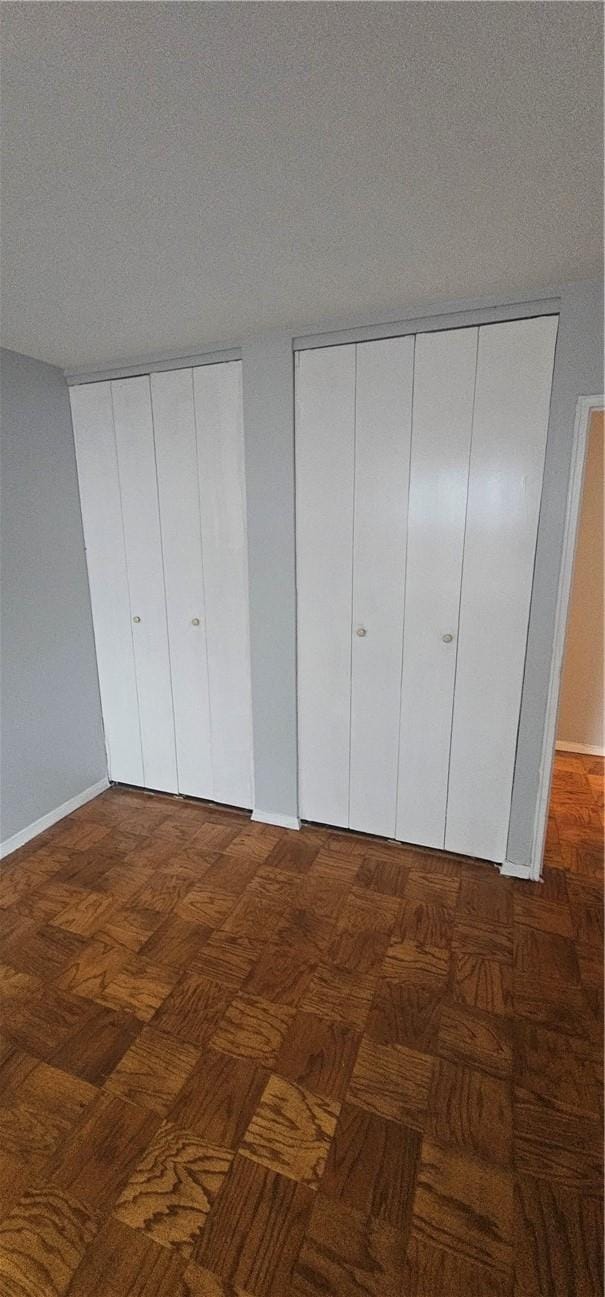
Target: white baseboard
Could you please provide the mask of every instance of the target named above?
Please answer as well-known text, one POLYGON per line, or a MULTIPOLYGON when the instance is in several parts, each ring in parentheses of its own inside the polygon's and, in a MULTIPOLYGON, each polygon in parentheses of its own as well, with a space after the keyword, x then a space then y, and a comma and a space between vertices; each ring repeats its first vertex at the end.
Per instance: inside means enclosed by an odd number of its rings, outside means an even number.
POLYGON ((599 757, 605 757, 605 748, 597 746, 580 744, 568 741, 557 741, 555 745, 557 751, 566 751, 599 757))
POLYGON ((499 866, 501 875, 509 877, 513 877, 526 880, 532 880, 533 876, 531 866, 527 865, 520 865, 513 862, 505 861, 499 866))
POLYGON ((251 817, 252 821, 269 824, 292 830, 300 830, 300 821, 298 817, 292 816, 282 815, 278 813, 265 812, 254 808, 251 817))
POLYGON ((29 825, 0 844, 0 859, 4 858, 24 845, 33 838, 89 801, 93 799, 109 787, 109 778, 104 778, 75 796, 29 825))

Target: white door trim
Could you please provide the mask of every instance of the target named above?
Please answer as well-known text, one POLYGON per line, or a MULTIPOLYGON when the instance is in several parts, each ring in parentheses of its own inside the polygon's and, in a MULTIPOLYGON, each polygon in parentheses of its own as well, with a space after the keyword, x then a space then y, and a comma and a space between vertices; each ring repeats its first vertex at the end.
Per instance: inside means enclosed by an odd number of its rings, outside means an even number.
MULTIPOLYGON (((586 455, 588 431, 593 412, 605 408, 605 395, 579 396, 576 407, 571 466, 568 488, 562 558, 560 570, 546 715, 540 769, 540 779, 535 812, 531 857, 526 876, 538 881, 542 871, 542 860, 546 830, 555 746, 560 687, 568 614, 586 455)), ((504 865, 501 872, 510 872, 510 866, 504 865)))

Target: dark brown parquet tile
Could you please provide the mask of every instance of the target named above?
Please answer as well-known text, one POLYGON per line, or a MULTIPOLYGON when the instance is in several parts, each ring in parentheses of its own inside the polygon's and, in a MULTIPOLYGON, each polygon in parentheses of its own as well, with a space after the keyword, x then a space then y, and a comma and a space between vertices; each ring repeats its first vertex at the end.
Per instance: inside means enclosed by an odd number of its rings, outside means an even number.
POLYGON ((180 917, 211 929, 219 928, 235 906, 236 898, 232 895, 208 888, 200 884, 190 889, 176 905, 175 912, 180 917))
POLYGON ((199 1052, 193 1047, 152 1028, 144 1028, 128 1051, 124 1054, 117 1067, 111 1074, 105 1084, 105 1089, 133 1103, 165 1116, 198 1061, 199 1052))
POLYGON ((393 940, 399 942, 412 942, 426 947, 449 949, 451 945, 454 921, 454 911, 436 903, 410 900, 404 900, 393 933, 393 940))
POLYGON ((200 955, 212 929, 196 922, 181 918, 175 913, 167 916, 141 949, 141 955, 153 962, 179 969, 190 967, 200 955))
POLYGON ((54 980, 73 961, 86 944, 86 939, 63 929, 47 924, 37 927, 35 922, 29 922, 22 928, 13 924, 13 932, 11 937, 2 943, 0 955, 3 962, 20 971, 34 975, 42 979, 54 980))
POLYGON ((364 1026, 369 1012, 377 980, 371 974, 359 975, 323 963, 314 972, 301 1002, 300 1007, 307 1012, 313 1013, 330 1021, 339 1021, 361 1030, 364 1026))
POLYGON ((278 941, 269 945, 250 973, 243 986, 243 991, 247 994, 269 999, 275 1002, 296 1006, 300 1001, 313 971, 313 964, 305 962, 296 950, 290 950, 278 941))
POLYGON ((234 1057, 208 1047, 203 1052, 199 1062, 184 1085, 169 1114, 171 1121, 179 1127, 193 1131, 208 1143, 231 1149, 238 1147, 259 1103, 268 1078, 268 1073, 251 1059, 234 1057))
POLYGON ((409 873, 408 868, 396 858, 384 859, 379 856, 370 854, 364 856, 355 877, 355 887, 366 887, 371 891, 402 899, 404 895, 409 873))
POLYGON ((230 1001, 231 993, 221 985, 199 973, 183 973, 157 1011, 153 1019, 153 1026, 201 1049, 208 1040, 221 1020, 230 1001))
POLYGON ((300 1251, 316 1193, 308 1186, 271 1171, 247 1158, 237 1156, 194 1253, 196 1263, 235 1285, 261 1297, 285 1297, 292 1270, 300 1251))
POLYGON ((126 1010, 142 1021, 149 1021, 174 987, 180 976, 179 969, 163 964, 155 963, 141 954, 133 954, 126 958, 119 970, 95 997, 106 1006, 118 1010, 126 1010))
POLYGON ((517 1178, 515 1198, 515 1275, 514 1297, 601 1297, 603 1289, 603 1261, 602 1254, 603 1222, 602 1199, 582 1196, 555 1183, 520 1175, 517 1178))
POLYGON ((72 1277, 95 1233, 95 1220, 78 1199, 54 1186, 48 1185, 27 1190, 0 1226, 0 1284, 7 1297, 59 1297, 66 1293, 72 1277))
MULTIPOLYGON (((178 1253, 156 1243, 146 1234, 132 1229, 111 1216, 96 1236, 76 1272, 69 1289, 69 1297, 190 1297, 182 1279, 184 1262, 178 1253)), ((191 1297, 196 1293, 191 1287, 191 1297)))
POLYGON ((205 976, 229 987, 237 989, 247 977, 255 963, 261 956, 265 949, 265 943, 259 938, 237 937, 219 930, 212 933, 195 963, 197 967, 205 976))
POLYGON ((512 1036, 510 1023, 501 1016, 469 1008, 465 1005, 447 1002, 442 1009, 438 1047, 439 1056, 471 1066, 500 1077, 510 1077, 512 1068, 512 1036))
POLYGON ((309 1013, 298 1012, 293 1020, 286 1034, 275 1065, 275 1072, 315 1093, 333 1099, 342 1100, 346 1092, 361 1038, 360 1034, 345 1024, 338 1022, 331 1022, 309 1013))
POLYGON ((506 878, 482 862, 310 826, 294 834, 225 808, 113 788, 9 858, 0 880, 0 1220, 0 1291, 13 1297, 396 1297, 601 1297, 600 1231, 603 978, 603 762, 566 753, 557 757, 542 885, 506 878))
POLYGON ((293 1007, 275 1003, 256 996, 240 994, 230 1004, 222 1020, 210 1040, 211 1046, 238 1057, 253 1058, 267 1067, 272 1067, 276 1059, 295 1011, 293 1007))
POLYGON ((597 1117, 600 1110, 599 1103, 602 1092, 602 1064, 601 1051, 592 1044, 581 1038, 546 1028, 521 1019, 515 1025, 515 1079, 518 1085, 550 1103, 555 1109, 597 1117))
POLYGON ((451 989, 452 997, 456 1002, 494 1014, 508 1016, 512 1013, 513 993, 513 983, 512 970, 508 963, 476 954, 454 951, 452 956, 451 977, 451 989))
POLYGON ((389 946, 383 963, 382 974, 386 979, 407 984, 434 988, 438 986, 445 990, 450 964, 450 950, 446 947, 432 947, 413 941, 392 941, 389 946))
POLYGON ((369 1111, 396 1121, 400 1121, 414 1129, 422 1130, 424 1126, 432 1068, 432 1060, 430 1056, 403 1046, 378 1044, 367 1036, 362 1039, 347 1096, 350 1101, 369 1111))
POLYGON ((511 1297, 511 1275, 505 1271, 496 1270, 473 1261, 459 1251, 449 1251, 442 1248, 420 1230, 412 1231, 407 1253, 402 1294, 406 1297, 511 1297))
POLYGON ((201 1237, 206 1220, 232 1163, 233 1155, 230 1151, 206 1144, 197 1136, 164 1123, 156 1133, 149 1146, 127 1182, 114 1209, 116 1218, 132 1228, 143 1232, 156 1242, 175 1249, 184 1257, 191 1258, 196 1244, 201 1237))
POLYGON ((160 1120, 155 1114, 133 1105, 111 1094, 100 1093, 84 1112, 81 1120, 72 1132, 72 1138, 59 1149, 48 1164, 49 1177, 53 1184, 69 1193, 93 1212, 103 1215, 110 1211, 132 1169, 151 1140, 160 1120))
POLYGON ((349 1104, 344 1104, 337 1122, 335 1136, 331 1145, 326 1170, 321 1182, 322 1195, 337 1199, 361 1213, 383 1220, 398 1229, 404 1238, 410 1222, 421 1136, 415 1131, 349 1104))
POLYGON ((56 984, 63 990, 86 998, 102 1000, 107 988, 130 958, 130 953, 126 947, 117 946, 93 939, 81 948, 57 979, 56 984))
POLYGON ((324 1297, 333 1294, 343 1297, 401 1297, 403 1290, 404 1246, 399 1231, 371 1216, 366 1217, 340 1202, 327 1200, 319 1194, 293 1274, 292 1291, 295 1297, 324 1297))
POLYGON ((68 1037, 50 1057, 56 1066, 97 1086, 101 1086, 135 1039, 143 1024, 131 1014, 95 1005, 93 1011, 76 1032, 68 1037))
POLYGON ((437 1046, 441 1013, 442 995, 439 990, 411 985, 382 978, 378 984, 366 1026, 367 1035, 379 1043, 406 1045, 413 1049, 426 1052, 434 1052, 437 1046))
POLYGON ((464 1153, 425 1138, 423 1142, 414 1203, 413 1230, 436 1246, 460 1255, 471 1261, 506 1272, 510 1268, 512 1256, 513 1218, 513 1178, 511 1172, 469 1157, 464 1153))
POLYGON ((437 1058, 434 1065, 426 1118, 426 1133, 440 1144, 455 1147, 486 1162, 493 1162, 506 1168, 512 1162, 512 1125, 513 1113, 510 1083, 464 1065, 437 1058))
POLYGON ((583 1194, 599 1195, 601 1191, 603 1170, 602 1135, 601 1122, 595 1118, 575 1112, 554 1111, 548 1103, 532 1092, 516 1087, 514 1091, 514 1152, 516 1169, 522 1174, 560 1184, 583 1194))

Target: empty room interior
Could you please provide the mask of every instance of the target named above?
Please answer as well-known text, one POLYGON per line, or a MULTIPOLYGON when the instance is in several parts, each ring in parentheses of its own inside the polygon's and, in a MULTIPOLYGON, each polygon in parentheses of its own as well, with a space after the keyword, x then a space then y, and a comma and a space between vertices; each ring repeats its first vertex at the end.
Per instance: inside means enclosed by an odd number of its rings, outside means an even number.
POLYGON ((2 180, 0 868, 0 1297, 603 1297, 604 388, 603 365, 603 5, 589 2, 87 2, 0 3, 2 180))

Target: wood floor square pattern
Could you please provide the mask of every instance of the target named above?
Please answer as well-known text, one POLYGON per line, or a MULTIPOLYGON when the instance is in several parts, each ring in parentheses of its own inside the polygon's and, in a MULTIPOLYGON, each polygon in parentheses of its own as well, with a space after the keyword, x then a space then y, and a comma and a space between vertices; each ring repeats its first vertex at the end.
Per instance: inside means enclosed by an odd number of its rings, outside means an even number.
POLYGON ((131 1227, 143 1231, 160 1244, 176 1248, 183 1256, 190 1257, 232 1162, 233 1155, 230 1151, 207 1144, 194 1134, 180 1130, 167 1123, 161 1127, 124 1188, 114 1211, 116 1218, 131 1227))
POLYGON ((12 1297, 335 1297, 602 1297, 602 1139, 603 761, 567 754, 557 758, 542 886, 500 877, 490 865, 308 825, 297 835, 216 806, 112 788, 7 860, 0 884, 0 1289, 12 1297))
POLYGON ((274 1074, 269 1080, 258 1107, 244 1136, 240 1149, 242 1155, 280 1174, 301 1182, 315 1189, 321 1180, 341 1105, 337 1101, 314 1095, 274 1074))

